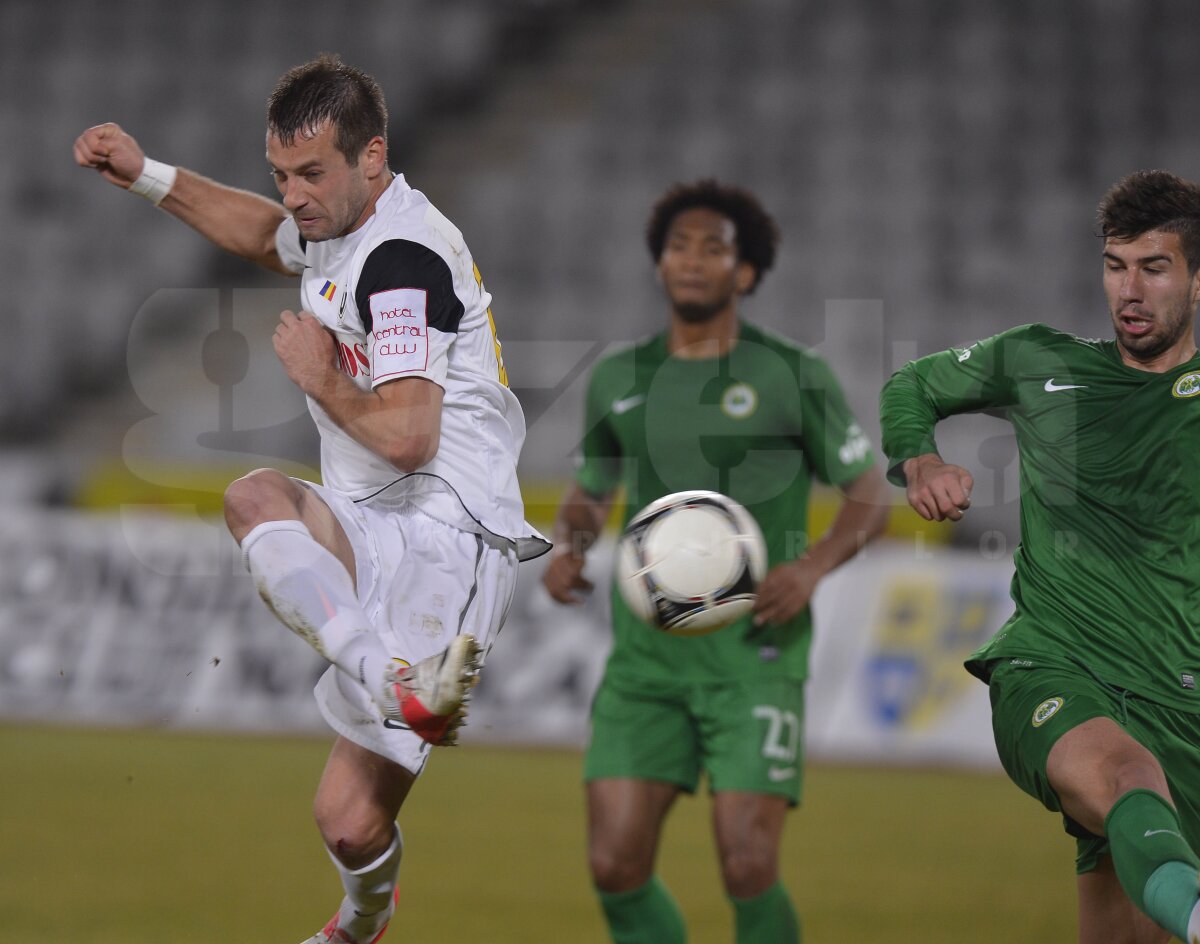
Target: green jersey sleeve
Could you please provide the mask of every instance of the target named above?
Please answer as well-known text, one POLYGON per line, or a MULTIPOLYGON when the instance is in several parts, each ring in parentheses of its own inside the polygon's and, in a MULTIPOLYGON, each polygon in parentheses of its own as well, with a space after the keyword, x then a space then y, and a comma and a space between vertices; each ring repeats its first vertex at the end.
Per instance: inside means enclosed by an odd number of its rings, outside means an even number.
POLYGON ((809 458, 813 475, 823 483, 839 486, 852 482, 875 463, 871 444, 849 407, 841 386, 833 372, 821 358, 811 357, 807 359, 805 374, 801 379, 801 440, 803 449, 809 458))
POLYGON ((604 365, 600 363, 590 377, 585 400, 585 414, 584 433, 580 446, 579 465, 576 472, 576 481, 583 490, 594 497, 607 496, 621 484, 622 452, 620 442, 611 423, 611 383, 607 380, 604 365))
POLYGON ((1017 401, 1013 377, 1023 349, 1029 342, 1029 333, 1039 326, 1023 325, 962 348, 952 348, 911 362, 896 372, 885 385, 880 394, 882 447, 888 461, 888 477, 894 484, 905 485, 900 466, 906 459, 937 451, 933 429, 940 419, 960 413, 988 411, 1002 413, 1017 401))

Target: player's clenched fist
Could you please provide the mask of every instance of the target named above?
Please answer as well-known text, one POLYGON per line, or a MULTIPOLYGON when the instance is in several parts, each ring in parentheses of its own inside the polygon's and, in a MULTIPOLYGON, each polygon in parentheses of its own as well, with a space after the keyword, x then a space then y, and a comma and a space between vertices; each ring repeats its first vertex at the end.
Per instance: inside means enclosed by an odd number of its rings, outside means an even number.
POLYGON ((336 377, 336 357, 333 336, 311 313, 304 311, 297 313, 287 310, 282 312, 273 337, 273 346, 290 379, 304 392, 315 397, 322 393, 336 377))
POLYGON ((135 139, 114 123, 105 123, 87 129, 76 140, 74 147, 75 159, 79 165, 96 169, 107 181, 126 189, 141 175, 145 161, 145 155, 135 139))
POLYGON ((915 511, 927 520, 960 520, 970 505, 970 495, 974 480, 967 470, 958 466, 946 463, 936 454, 930 453, 906 460, 903 465, 907 483, 906 497, 915 511))

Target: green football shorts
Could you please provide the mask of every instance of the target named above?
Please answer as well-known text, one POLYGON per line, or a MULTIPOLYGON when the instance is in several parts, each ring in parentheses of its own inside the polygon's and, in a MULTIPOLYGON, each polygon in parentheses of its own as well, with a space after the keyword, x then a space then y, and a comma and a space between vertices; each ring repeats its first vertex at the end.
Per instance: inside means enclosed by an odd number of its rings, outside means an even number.
MULTIPOLYGON (((994 665, 989 682, 993 731, 1000 759, 1011 780, 1053 812, 1062 812, 1061 804, 1046 775, 1046 760, 1055 742, 1069 730, 1092 718, 1105 717, 1114 721, 1156 757, 1164 771, 1181 823, 1185 839, 1193 849, 1200 849, 1200 750, 1200 715, 1160 705, 1100 681, 1084 669, 1039 665, 1023 659, 1001 660, 994 665)), ((1107 839, 1094 835, 1063 813, 1064 829, 1077 840, 1076 870, 1082 874, 1095 868, 1099 857, 1108 853, 1107 839)))
POLYGON ((592 706, 592 738, 585 757, 584 780, 623 778, 670 782, 693 794, 704 770, 711 791, 745 791, 784 796, 794 807, 800 800, 803 764, 804 680, 782 678, 706 683, 639 683, 605 674, 592 706))

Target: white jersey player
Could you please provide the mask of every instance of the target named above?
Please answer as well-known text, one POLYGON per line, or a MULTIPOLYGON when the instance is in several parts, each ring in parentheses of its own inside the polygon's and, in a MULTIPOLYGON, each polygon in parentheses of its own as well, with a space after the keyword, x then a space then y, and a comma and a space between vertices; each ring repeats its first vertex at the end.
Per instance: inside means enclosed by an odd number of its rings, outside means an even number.
POLYGON ((277 232, 276 247, 283 264, 302 277, 303 306, 334 335, 340 367, 363 391, 404 376, 428 378, 443 389, 440 448, 418 474, 397 478, 395 467, 355 439, 310 398, 310 408, 321 433, 323 481, 354 499, 370 498, 383 488, 406 495, 433 516, 467 530, 480 531, 519 540, 529 536, 515 475, 515 458, 525 434, 522 411, 509 388, 485 289, 460 232, 422 195, 397 174, 376 201, 373 215, 362 227, 338 239, 321 242, 305 241, 294 218, 284 219, 277 232))
POLYGON ((283 75, 268 104, 267 153, 283 204, 147 159, 133 138, 113 123, 87 129, 75 144, 76 160, 116 184, 146 196, 226 250, 302 280, 302 312, 282 312, 274 346, 289 377, 304 391, 320 433, 323 486, 292 479, 276 470, 261 469, 231 484, 225 496, 226 519, 264 600, 278 617, 333 664, 316 686, 318 706, 338 735, 316 795, 316 819, 346 892, 341 906, 325 928, 305 944, 368 944, 379 940, 392 913, 402 844, 395 818, 432 745, 453 743, 479 666, 507 612, 519 563, 549 546, 525 521, 515 470, 525 431, 523 415, 507 381, 486 290, 460 233, 429 201, 386 166, 386 106, 374 79, 326 55, 283 75))

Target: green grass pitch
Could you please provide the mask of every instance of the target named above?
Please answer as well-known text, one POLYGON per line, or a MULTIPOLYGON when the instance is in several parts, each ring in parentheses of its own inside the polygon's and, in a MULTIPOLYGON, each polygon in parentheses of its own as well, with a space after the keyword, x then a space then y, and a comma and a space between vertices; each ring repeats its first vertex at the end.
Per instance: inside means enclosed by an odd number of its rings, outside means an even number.
MULTIPOLYGON (((127 944, 131 942, 296 944, 322 927, 341 895, 310 818, 310 803, 329 741, 312 739, 0 726, 0 751, 7 768, 0 794, 0 906, 6 939, 84 944, 127 944)), ((1053 817, 999 776, 930 771, 810 765, 804 805, 789 819, 782 872, 803 917, 806 941, 863 944, 978 944, 1075 939, 1073 847, 1053 817)), ((463 747, 437 753, 400 817, 407 848, 401 874, 401 918, 409 931, 384 938, 433 944, 607 944, 585 869, 579 758, 574 752, 463 747)), ((659 868, 689 920, 691 944, 728 944, 733 940, 729 909, 719 885, 704 797, 681 800, 668 822, 659 868)))

